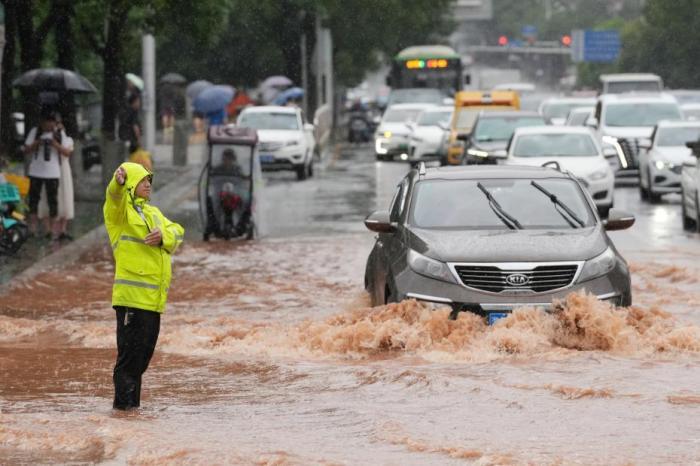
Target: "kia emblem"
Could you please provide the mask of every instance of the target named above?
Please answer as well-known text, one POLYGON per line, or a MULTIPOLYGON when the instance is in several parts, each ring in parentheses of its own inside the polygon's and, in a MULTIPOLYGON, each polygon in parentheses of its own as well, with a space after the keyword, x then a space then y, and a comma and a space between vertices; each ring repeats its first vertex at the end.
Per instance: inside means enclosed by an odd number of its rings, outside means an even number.
POLYGON ((530 278, 523 274, 515 273, 517 274, 511 274, 506 276, 505 280, 508 285, 515 286, 524 286, 530 282, 530 278))

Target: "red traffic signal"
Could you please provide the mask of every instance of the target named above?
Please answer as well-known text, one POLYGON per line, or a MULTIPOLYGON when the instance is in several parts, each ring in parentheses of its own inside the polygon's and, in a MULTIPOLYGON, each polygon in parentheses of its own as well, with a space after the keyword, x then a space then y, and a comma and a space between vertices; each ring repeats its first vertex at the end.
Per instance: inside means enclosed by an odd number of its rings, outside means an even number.
POLYGON ((566 47, 570 47, 572 43, 572 37, 569 35, 563 35, 561 38, 561 44, 566 47))
POLYGON ((498 44, 501 46, 507 46, 509 41, 507 36, 503 35, 500 35, 498 39, 498 44))

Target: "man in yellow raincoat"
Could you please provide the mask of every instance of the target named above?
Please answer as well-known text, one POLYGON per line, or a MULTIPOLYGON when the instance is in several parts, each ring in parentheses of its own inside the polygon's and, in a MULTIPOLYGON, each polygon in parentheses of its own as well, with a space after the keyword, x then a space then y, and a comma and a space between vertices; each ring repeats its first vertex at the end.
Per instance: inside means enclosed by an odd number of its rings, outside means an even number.
POLYGON ((160 328, 160 316, 164 311, 171 278, 171 257, 183 240, 184 230, 180 225, 170 221, 155 207, 148 204, 151 194, 152 174, 140 164, 126 162, 122 164, 116 171, 106 191, 106 199, 103 210, 106 228, 109 235, 115 261, 115 277, 112 295, 112 305, 116 312, 118 353, 113 375, 115 390, 114 409, 130 409, 140 406, 141 377, 147 368, 155 348, 160 328))

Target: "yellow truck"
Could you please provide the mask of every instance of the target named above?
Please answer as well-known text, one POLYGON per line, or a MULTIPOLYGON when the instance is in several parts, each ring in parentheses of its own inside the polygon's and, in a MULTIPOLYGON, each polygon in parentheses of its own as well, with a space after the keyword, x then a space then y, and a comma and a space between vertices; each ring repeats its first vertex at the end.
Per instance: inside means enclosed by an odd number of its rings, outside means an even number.
POLYGON ((465 139, 471 132, 477 116, 480 111, 504 111, 511 110, 515 111, 520 109, 520 98, 516 91, 461 91, 455 94, 455 107, 450 126, 446 165, 463 165, 464 155, 465 139))

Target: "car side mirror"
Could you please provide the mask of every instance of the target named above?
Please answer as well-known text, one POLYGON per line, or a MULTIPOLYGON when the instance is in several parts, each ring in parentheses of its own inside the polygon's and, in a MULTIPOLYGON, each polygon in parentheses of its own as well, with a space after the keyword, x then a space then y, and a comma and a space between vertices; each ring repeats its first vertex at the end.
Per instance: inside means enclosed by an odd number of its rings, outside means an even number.
POLYGON ((651 149, 652 145, 652 142, 650 141, 640 141, 639 146, 640 149, 647 150, 647 151, 651 149))
POLYGON ((602 221, 606 231, 622 230, 630 228, 635 222, 635 216, 627 212, 615 209, 611 209, 607 219, 602 221))
POLYGON ((387 211, 375 211, 366 218, 364 222, 367 229, 374 232, 381 233, 393 233, 396 229, 396 225, 390 221, 390 213, 387 211))

